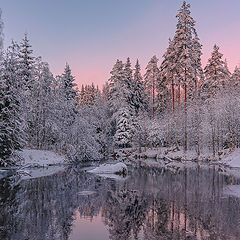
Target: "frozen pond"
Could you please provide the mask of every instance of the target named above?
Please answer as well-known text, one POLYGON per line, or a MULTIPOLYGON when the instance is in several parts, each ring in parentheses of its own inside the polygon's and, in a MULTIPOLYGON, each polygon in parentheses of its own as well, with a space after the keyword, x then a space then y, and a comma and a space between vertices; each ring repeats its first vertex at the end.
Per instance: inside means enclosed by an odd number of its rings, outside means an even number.
POLYGON ((109 178, 88 173, 83 169, 68 169, 54 174, 54 175, 28 179, 21 179, 17 176, 0 179, 0 239, 9 240, 124 240, 132 239, 145 240, 172 239, 240 239, 240 189, 238 185, 240 180, 234 177, 225 175, 214 168, 197 168, 177 170, 174 173, 168 170, 160 169, 136 169, 131 171, 126 179, 116 178, 109 178))

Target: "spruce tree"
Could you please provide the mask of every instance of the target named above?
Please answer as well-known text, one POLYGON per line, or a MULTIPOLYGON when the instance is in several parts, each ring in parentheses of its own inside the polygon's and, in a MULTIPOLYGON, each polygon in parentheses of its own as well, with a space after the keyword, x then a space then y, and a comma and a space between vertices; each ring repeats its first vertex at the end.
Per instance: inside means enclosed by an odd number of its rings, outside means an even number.
POLYGON ((59 116, 58 117, 59 134, 60 150, 65 151, 67 150, 67 146, 70 144, 69 140, 70 140, 69 136, 71 127, 74 123, 77 115, 77 103, 76 99, 77 93, 75 87, 76 86, 74 77, 72 75, 71 70, 68 64, 66 64, 64 71, 64 73, 60 76, 58 76, 58 82, 59 86, 58 93, 58 100, 57 104, 58 112, 59 116))
POLYGON ((114 141, 117 146, 121 148, 131 147, 132 139, 134 132, 132 121, 132 117, 128 107, 121 107, 117 113, 116 120, 117 120, 116 125, 117 130, 114 136, 114 141))
POLYGON ((21 107, 21 98, 20 93, 18 87, 18 79, 19 81, 18 72, 18 60, 16 57, 16 51, 17 45, 13 44, 7 50, 2 65, 0 79, 0 114, 1 118, 0 123, 0 166, 6 166, 14 164, 14 161, 11 157, 16 150, 21 150, 25 143, 23 128, 23 123, 21 107))
POLYGON ((134 93, 133 97, 133 101, 136 115, 140 114, 139 113, 139 111, 142 111, 147 110, 147 105, 145 101, 146 100, 146 96, 145 96, 143 80, 142 78, 140 65, 138 59, 135 66, 135 70, 133 80, 133 86, 134 90, 133 93, 134 93))
POLYGON ((229 82, 230 80, 229 86, 230 84, 230 88, 233 90, 234 89, 236 89, 234 90, 239 89, 240 85, 240 68, 236 66, 232 75, 231 76, 229 82))
POLYGON ((33 52, 32 47, 28 38, 27 34, 25 34, 23 39, 20 45, 20 49, 19 53, 21 74, 22 82, 22 88, 26 90, 27 91, 32 88, 33 80, 32 71, 34 62, 34 58, 32 55, 33 52))
POLYGON ((229 71, 227 59, 224 60, 224 65, 223 69, 225 77, 224 78, 222 82, 222 85, 223 89, 227 90, 229 87, 231 75, 231 72, 229 71))
POLYGON ((175 72, 179 80, 178 85, 179 85, 178 100, 180 105, 180 87, 184 88, 184 154, 187 150, 187 100, 189 93, 193 92, 194 81, 195 77, 195 71, 197 67, 196 64, 197 62, 195 58, 198 56, 195 53, 196 49, 194 49, 194 42, 193 38, 196 34, 195 25, 195 20, 191 17, 190 4, 187 4, 185 0, 182 6, 179 10, 177 16, 176 16, 178 20, 177 25, 177 29, 174 38, 175 57, 175 65, 174 63, 175 72))
POLYGON ((32 119, 31 120, 33 124, 33 129, 30 141, 31 145, 37 148, 43 149, 42 148, 46 149, 51 148, 51 142, 55 139, 54 128, 53 129, 54 123, 55 101, 56 97, 54 89, 55 84, 55 80, 52 73, 50 72, 48 64, 42 61, 39 57, 36 61, 34 68, 34 74, 35 78, 34 83, 31 90, 32 94, 31 95, 32 100, 31 105, 32 109, 31 114, 32 119))
POLYGON ((153 56, 147 65, 146 70, 146 72, 144 76, 144 87, 146 91, 146 94, 150 97, 152 104, 152 117, 154 120, 155 114, 155 102, 156 86, 159 73, 159 70, 157 65, 158 61, 158 58, 155 56, 153 56))
POLYGON ((202 86, 203 96, 205 99, 208 98, 215 96, 220 89, 225 85, 225 72, 224 61, 222 60, 223 54, 219 52, 219 47, 216 45, 214 45, 213 51, 204 70, 205 76, 205 80, 202 86))
POLYGON ((126 100, 128 105, 131 109, 132 114, 134 114, 135 106, 134 97, 135 99, 135 91, 134 93, 135 88, 133 78, 133 71, 131 67, 131 64, 130 59, 128 56, 126 63, 124 64, 122 80, 122 90, 124 91, 125 97, 126 100))
POLYGON ((161 81, 165 81, 168 86, 169 89, 171 89, 172 101, 172 110, 174 113, 175 109, 175 94, 176 78, 177 80, 176 75, 174 71, 175 61, 175 50, 173 42, 170 38, 169 41, 169 45, 166 51, 163 56, 163 60, 159 69, 159 79, 160 77, 161 81))

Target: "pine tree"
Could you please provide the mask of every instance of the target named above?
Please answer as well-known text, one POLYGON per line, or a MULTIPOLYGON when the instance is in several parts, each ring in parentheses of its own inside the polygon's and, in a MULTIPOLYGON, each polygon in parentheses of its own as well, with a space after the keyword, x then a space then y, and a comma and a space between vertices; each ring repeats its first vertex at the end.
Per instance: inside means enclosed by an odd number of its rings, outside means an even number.
MULTIPOLYGON (((126 117, 130 119, 134 114, 133 101, 132 103, 133 98, 132 87, 132 74, 130 60, 128 60, 125 66, 121 61, 117 60, 116 64, 115 64, 111 73, 112 76, 109 80, 109 96, 108 103, 110 112, 111 120, 110 136, 114 136, 115 141, 120 142, 116 139, 120 139, 123 137, 119 137, 120 132, 123 131, 122 126, 120 122, 120 117, 122 114, 124 119, 126 117), (125 116, 123 111, 127 112, 125 116)), ((124 146, 128 146, 127 142, 124 146)))
POLYGON ((34 83, 31 90, 32 94, 31 93, 32 100, 31 105, 32 109, 31 114, 31 120, 33 124, 32 132, 30 142, 34 147, 42 149, 44 148, 47 149, 52 148, 51 143, 55 137, 53 126, 54 126, 54 120, 55 116, 54 115, 55 107, 54 103, 56 98, 55 91, 54 93, 55 80, 52 73, 50 72, 49 67, 47 63, 42 62, 41 58, 37 58, 34 70, 34 74, 35 78, 34 83))
POLYGON ((184 90, 184 132, 184 151, 186 154, 187 148, 187 102, 188 92, 192 93, 192 88, 194 85, 195 73, 194 69, 196 69, 196 61, 194 58, 193 35, 196 35, 195 24, 195 20, 191 17, 190 4, 188 4, 184 1, 182 6, 179 10, 177 16, 176 16, 178 20, 177 25, 177 29, 174 37, 174 41, 175 55, 176 55, 174 67, 175 67, 175 72, 179 80, 179 104, 180 102, 180 85, 184 90))
POLYGON ((175 57, 175 50, 173 41, 170 38, 169 40, 169 45, 166 51, 163 56, 163 61, 161 64, 159 71, 159 78, 167 83, 169 89, 171 89, 172 101, 172 110, 174 113, 175 109, 175 87, 176 83, 175 82, 176 74, 174 74, 175 57))
POLYGON ((110 78, 108 81, 109 81, 109 100, 108 98, 110 112, 113 114, 121 107, 122 103, 126 104, 125 103, 129 100, 128 99, 129 94, 126 95, 124 94, 127 90, 126 86, 123 81, 124 77, 124 73, 123 69, 124 65, 123 65, 122 61, 117 60, 111 72, 110 72, 112 76, 110 78))
POLYGON ((125 91, 125 96, 128 104, 132 109, 133 111, 135 108, 134 98, 135 94, 134 89, 133 75, 133 71, 131 67, 131 64, 130 59, 128 56, 126 63, 125 62, 123 70, 122 85, 123 85, 122 87, 125 91))
POLYGON ((114 136, 114 140, 116 145, 121 148, 131 147, 131 144, 134 131, 132 123, 131 115, 129 111, 128 107, 123 107, 118 110, 116 118, 117 120, 117 130, 114 136))
POLYGON ((137 116, 140 110, 141 111, 147 110, 147 107, 145 102, 146 98, 144 90, 143 80, 142 78, 140 65, 138 59, 135 66, 135 70, 133 80, 134 95, 133 96, 133 97, 134 106, 135 110, 137 116))
POLYGON ((200 113, 199 107, 200 103, 199 95, 200 97, 200 88, 203 83, 204 79, 204 75, 202 66, 201 62, 202 50, 202 46, 199 41, 199 39, 197 35, 197 33, 195 33, 195 37, 193 39, 193 51, 192 55, 194 63, 194 81, 190 81, 193 85, 189 88, 189 97, 193 102, 195 106, 195 123, 196 129, 194 130, 195 134, 195 138, 197 154, 199 157, 200 153, 200 115, 199 117, 200 113))
POLYGON ((0 166, 6 166, 11 165, 15 163, 12 156, 16 150, 21 150, 24 144, 24 135, 22 129, 22 122, 20 100, 20 93, 18 87, 17 81, 19 80, 18 75, 18 60, 16 56, 17 46, 14 42, 7 50, 3 60, 3 23, 1 17, 2 13, 0 9, 0 58, 1 63, 0 74, 0 166))
POLYGON ((203 95, 204 98, 209 98, 215 96, 220 89, 225 85, 225 77, 224 62, 222 59, 223 53, 222 55, 219 51, 219 47, 216 45, 214 45, 213 51, 209 60, 204 70, 205 76, 205 80, 202 87, 203 95))
POLYGON ((236 66, 234 71, 230 78, 230 84, 229 84, 231 89, 238 89, 240 86, 240 68, 236 66))
POLYGON ((3 43, 4 37, 3 30, 4 24, 2 20, 2 11, 0 8, 0 60, 3 56, 3 50, 2 52, 3 48, 3 43))
POLYGON ((189 94, 191 99, 195 98, 194 99, 198 98, 199 92, 200 94, 199 89, 203 83, 204 79, 204 74, 201 61, 202 51, 202 46, 199 41, 199 37, 198 37, 197 33, 195 33, 195 37, 193 38, 192 45, 193 46, 192 53, 193 63, 194 77, 194 81, 191 82, 191 84, 193 84, 190 88, 190 92, 189 94))
POLYGON ((64 71, 64 73, 60 76, 58 78, 59 89, 58 94, 58 101, 57 106, 59 115, 58 118, 59 123, 58 126, 59 126, 60 150, 66 151, 67 149, 68 144, 70 144, 68 140, 71 138, 67 135, 71 133, 70 129, 73 124, 74 124, 77 114, 77 103, 76 99, 77 93, 75 87, 76 86, 74 77, 72 75, 71 70, 68 64, 66 64, 64 71))
POLYGON ((20 59, 20 64, 22 83, 23 84, 22 88, 26 90, 31 89, 33 83, 31 82, 33 81, 32 76, 32 70, 34 62, 34 57, 32 56, 33 50, 30 48, 32 47, 29 42, 29 40, 27 34, 25 34, 23 39, 20 45, 19 57, 20 59))
POLYGON ((224 73, 225 77, 224 75, 224 80, 222 81, 222 85, 223 89, 227 90, 228 89, 230 84, 231 72, 229 70, 228 66, 227 59, 224 60, 224 65, 223 69, 224 73))
POLYGON ((154 120, 155 114, 155 102, 156 86, 159 73, 159 70, 157 65, 158 61, 157 57, 155 56, 153 56, 149 62, 146 68, 146 72, 144 76, 144 87, 148 96, 151 96, 152 104, 152 116, 154 120))
POLYGON ((108 82, 106 82, 103 86, 102 92, 102 96, 105 101, 107 101, 109 98, 109 90, 110 88, 108 82))
POLYGON ((10 158, 16 150, 21 150, 25 142, 24 138, 23 125, 22 113, 21 108, 21 100, 17 82, 19 80, 18 75, 18 60, 16 57, 16 45, 13 43, 7 50, 6 55, 3 61, 3 65, 1 70, 0 83, 0 114, 1 118, 0 123, 0 166, 6 166, 14 164, 14 161, 10 158))

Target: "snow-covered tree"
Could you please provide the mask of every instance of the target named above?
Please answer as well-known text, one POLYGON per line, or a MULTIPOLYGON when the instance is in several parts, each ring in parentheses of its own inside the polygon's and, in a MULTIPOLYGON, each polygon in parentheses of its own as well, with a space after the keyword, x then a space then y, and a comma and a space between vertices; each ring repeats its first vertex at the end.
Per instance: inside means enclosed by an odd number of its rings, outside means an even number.
POLYGON ((230 78, 229 83, 231 89, 236 89, 237 87, 237 90, 240 86, 240 68, 236 66, 233 73, 230 78))
POLYGON ((138 59, 135 66, 135 70, 133 78, 133 89, 134 87, 133 101, 136 114, 140 113, 139 112, 147 109, 147 105, 145 101, 146 99, 144 88, 143 80, 142 77, 141 73, 141 69, 138 59))
POLYGON ((48 64, 44 62, 42 62, 41 58, 37 58, 34 67, 34 75, 35 79, 31 91, 32 92, 31 97, 32 101, 31 102, 31 109, 32 107, 31 116, 31 121, 33 124, 32 130, 30 136, 29 135, 30 140, 29 144, 37 148, 43 149, 41 148, 47 149, 51 148, 55 138, 54 130, 56 125, 55 107, 56 95, 55 89, 56 81, 53 75, 50 71, 48 64))
POLYGON ((228 83, 229 85, 229 80, 231 76, 231 72, 229 71, 227 59, 225 59, 224 62, 224 69, 225 79, 225 83, 223 87, 227 88, 228 83))
POLYGON ((133 71, 131 67, 131 64, 130 59, 128 56, 126 63, 124 65, 123 72, 123 76, 122 81, 123 87, 126 91, 125 92, 125 97, 129 106, 133 109, 135 109, 134 96, 135 95, 134 88, 133 75, 133 71))
POLYGON ((159 79, 161 82, 165 82, 168 86, 169 92, 171 88, 172 102, 172 108, 174 113, 175 107, 175 92, 176 78, 174 73, 175 59, 175 51, 173 42, 170 38, 169 40, 169 45, 166 51, 163 56, 163 60, 159 69, 159 79))
POLYGON ((74 77, 72 75, 71 70, 68 64, 66 64, 64 71, 64 73, 60 76, 58 76, 58 91, 57 96, 58 94, 58 99, 56 108, 58 109, 58 117, 59 125, 58 123, 59 128, 58 133, 59 131, 59 142, 60 146, 59 146, 61 150, 66 151, 68 139, 68 134, 70 133, 70 129, 74 122, 77 115, 77 103, 76 96, 77 94, 75 88, 76 85, 74 81, 75 81, 74 77))
POLYGON ((156 87, 157 81, 159 74, 159 70, 157 65, 158 63, 158 58, 155 56, 153 56, 147 65, 146 70, 146 72, 144 76, 144 87, 146 91, 146 94, 150 97, 152 104, 151 102, 152 108, 152 116, 154 120, 155 114, 155 103, 156 87))
POLYGON ((4 25, 2 19, 2 11, 0 8, 0 52, 1 56, 0 56, 2 59, 3 55, 2 57, 3 54, 3 50, 2 52, 3 48, 3 44, 4 38, 3 29, 4 25))
POLYGON ((18 75, 18 61, 16 57, 16 45, 13 43, 7 50, 2 63, 0 79, 0 136, 0 166, 5 166, 13 164, 15 162, 11 159, 11 155, 13 155, 16 150, 21 150, 25 142, 24 138, 25 134, 23 131, 23 121, 21 107, 21 100, 20 96, 21 92, 19 92, 18 85, 19 76, 18 75))
POLYGON ((213 51, 204 70, 205 76, 205 80, 202 86, 203 96, 205 98, 207 98, 215 96, 218 91, 225 85, 225 79, 224 62, 222 59, 223 54, 219 52, 219 47, 216 45, 214 45, 213 51))
POLYGON ((173 40, 174 44, 175 53, 174 70, 179 80, 178 81, 179 88, 178 95, 180 105, 180 87, 184 88, 184 153, 187 149, 187 101, 188 96, 191 96, 195 85, 197 74, 200 70, 201 66, 200 62, 201 50, 201 46, 198 39, 195 27, 195 20, 191 17, 190 4, 187 4, 184 0, 182 7, 178 11, 177 17, 178 21, 177 24, 177 29, 173 40))
POLYGON ((119 109, 119 110, 116 114, 116 132, 114 136, 114 140, 116 145, 121 148, 131 147, 132 145, 132 139, 134 132, 134 127, 131 114, 129 111, 128 107, 123 107, 119 109))
POLYGON ((33 81, 32 76, 32 70, 34 62, 34 58, 32 55, 33 51, 31 48, 30 42, 26 33, 20 45, 19 57, 20 59, 20 66, 21 72, 20 72, 22 80, 22 88, 26 90, 27 91, 32 88, 33 81))
POLYGON ((129 58, 125 66, 121 61, 117 60, 116 64, 115 64, 111 73, 112 77, 109 79, 109 99, 108 101, 111 119, 111 131, 110 135, 114 136, 114 140, 117 145, 124 147, 129 146, 132 137, 128 137, 129 141, 125 143, 124 141, 127 141, 121 133, 127 131, 130 126, 130 122, 135 114, 135 109, 133 104, 134 98, 133 89, 134 85, 133 84, 131 64, 129 58), (126 129, 124 130, 125 125, 121 121, 123 118, 126 123, 126 129), (121 140, 123 142, 121 145, 121 140))

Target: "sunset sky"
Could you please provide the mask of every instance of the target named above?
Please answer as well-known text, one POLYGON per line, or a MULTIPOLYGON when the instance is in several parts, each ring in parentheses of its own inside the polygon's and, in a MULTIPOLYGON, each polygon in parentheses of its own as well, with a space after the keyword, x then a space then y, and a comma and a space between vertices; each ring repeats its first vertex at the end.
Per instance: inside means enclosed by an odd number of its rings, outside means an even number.
MULTIPOLYGON (((138 57, 143 70, 152 55, 157 55, 160 59, 168 45, 168 38, 173 36, 176 28, 176 14, 182 3, 180 0, 40 0, 36 1, 30 0, 0 0, 4 24, 5 48, 9 45, 12 39, 19 41, 23 38, 24 32, 28 33, 35 55, 42 56, 44 61, 48 62, 53 73, 58 74, 62 73, 66 62, 68 62, 79 85, 93 82, 101 86, 109 77, 109 73, 117 58, 124 60, 129 56, 134 66, 138 57)), ((205 65, 215 43, 220 46, 220 50, 228 61, 230 70, 240 63, 239 49, 240 37, 239 29, 240 21, 240 0, 235 0, 190 0, 192 15, 197 22, 196 26, 203 48, 203 65, 205 65)))

